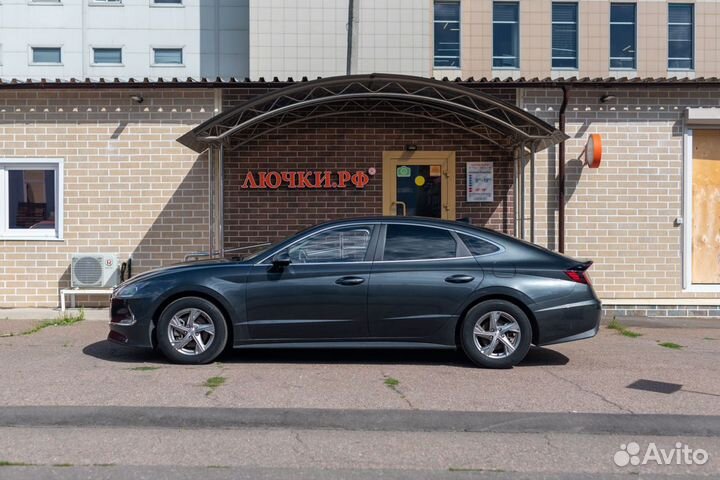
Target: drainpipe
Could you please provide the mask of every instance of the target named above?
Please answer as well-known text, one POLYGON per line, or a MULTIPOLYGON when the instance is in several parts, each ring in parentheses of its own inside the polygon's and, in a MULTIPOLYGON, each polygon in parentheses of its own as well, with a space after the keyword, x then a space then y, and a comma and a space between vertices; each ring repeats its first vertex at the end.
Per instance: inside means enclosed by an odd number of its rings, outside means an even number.
POLYGON ((517 237, 519 236, 519 223, 518 219, 519 205, 518 191, 519 173, 519 164, 520 148, 522 147, 516 147, 515 154, 513 160, 513 178, 515 187, 514 189, 513 202, 514 224, 514 236, 517 237))
POLYGON ((525 147, 526 143, 524 141, 521 145, 519 161, 519 179, 518 183, 519 191, 519 203, 520 223, 519 228, 520 238, 524 240, 525 238, 525 147))
POLYGON ((350 76, 352 69, 353 36, 354 14, 354 0, 348 0, 348 12, 347 35, 346 74, 350 76))
MULTIPOLYGON (((564 253, 565 249, 565 140, 558 145, 558 249, 560 253, 564 253)), ((559 130, 565 133, 565 114, 569 98, 569 89, 563 85, 562 89, 563 97, 559 112, 559 130)))
POLYGON ((215 199, 215 193, 214 168, 215 148, 211 145, 208 149, 207 153, 208 167, 208 223, 209 229, 208 233, 209 235, 208 258, 212 258, 214 251, 214 243, 215 223, 214 219, 215 215, 214 209, 215 199))
POLYGON ((533 141, 530 148, 530 219, 530 242, 533 243, 535 242, 535 154, 536 146, 533 141))
POLYGON ((219 253, 220 258, 224 258, 225 254, 224 245, 224 144, 221 144, 219 151, 218 174, 219 178, 218 187, 218 209, 219 229, 218 233, 219 253))

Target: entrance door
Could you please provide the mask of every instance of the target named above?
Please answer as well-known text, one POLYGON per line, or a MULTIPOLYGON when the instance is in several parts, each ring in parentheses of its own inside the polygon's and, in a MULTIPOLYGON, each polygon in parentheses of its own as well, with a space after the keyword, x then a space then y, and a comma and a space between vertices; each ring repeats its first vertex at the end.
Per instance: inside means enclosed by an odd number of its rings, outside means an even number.
POLYGON ((692 284, 720 284, 720 278, 720 130, 693 130, 692 198, 692 284))
POLYGON ((385 152, 383 160, 383 209, 385 215, 418 216, 455 220, 455 152, 399 152, 385 152))

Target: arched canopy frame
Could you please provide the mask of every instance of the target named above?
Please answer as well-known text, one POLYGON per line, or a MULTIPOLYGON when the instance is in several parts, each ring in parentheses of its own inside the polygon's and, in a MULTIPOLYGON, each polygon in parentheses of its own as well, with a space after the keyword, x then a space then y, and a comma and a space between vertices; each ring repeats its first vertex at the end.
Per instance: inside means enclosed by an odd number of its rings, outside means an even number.
POLYGON ((564 133, 520 108, 484 92, 456 84, 418 77, 400 75, 370 74, 333 77, 294 84, 268 93, 215 116, 181 137, 177 141, 200 153, 211 146, 222 146, 228 149, 233 149, 288 125, 338 115, 365 113, 386 113, 431 120, 455 127, 480 137, 505 150, 513 150, 521 144, 531 142, 540 150, 561 142, 568 138, 564 133))

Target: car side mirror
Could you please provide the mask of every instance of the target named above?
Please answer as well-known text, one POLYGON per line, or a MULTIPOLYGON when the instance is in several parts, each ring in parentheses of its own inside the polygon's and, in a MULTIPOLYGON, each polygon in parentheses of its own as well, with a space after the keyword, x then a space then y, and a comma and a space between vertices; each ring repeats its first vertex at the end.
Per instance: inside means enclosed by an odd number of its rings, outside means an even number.
POLYGON ((277 268, 281 268, 291 265, 291 260, 289 254, 285 251, 286 252, 281 252, 274 256, 272 260, 273 267, 277 268))

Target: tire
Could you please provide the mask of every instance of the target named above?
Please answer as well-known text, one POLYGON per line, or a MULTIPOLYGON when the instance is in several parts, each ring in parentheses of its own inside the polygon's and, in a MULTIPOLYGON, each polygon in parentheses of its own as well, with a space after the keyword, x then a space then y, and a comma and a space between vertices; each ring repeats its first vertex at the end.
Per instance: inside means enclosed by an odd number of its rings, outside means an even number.
POLYGON ((532 338, 532 326, 527 316, 521 308, 510 302, 502 300, 489 300, 480 303, 471 308, 466 314, 461 327, 459 340, 463 351, 473 363, 480 367, 500 369, 513 367, 523 360, 529 350, 532 338), (491 329, 494 318, 495 330, 491 329), (496 346, 491 346, 494 340, 496 346))
POLYGON ((186 297, 174 301, 166 307, 159 318, 156 331, 158 348, 171 362, 181 364, 204 364, 209 363, 216 359, 224 350, 228 339, 228 327, 223 314, 215 305, 204 299, 196 297, 186 297))

